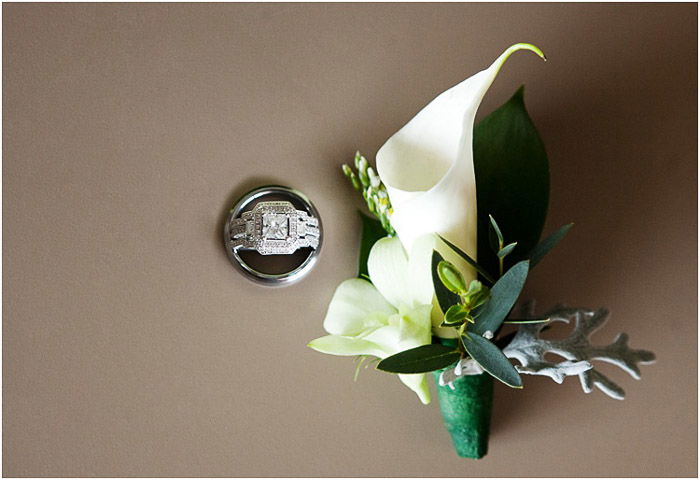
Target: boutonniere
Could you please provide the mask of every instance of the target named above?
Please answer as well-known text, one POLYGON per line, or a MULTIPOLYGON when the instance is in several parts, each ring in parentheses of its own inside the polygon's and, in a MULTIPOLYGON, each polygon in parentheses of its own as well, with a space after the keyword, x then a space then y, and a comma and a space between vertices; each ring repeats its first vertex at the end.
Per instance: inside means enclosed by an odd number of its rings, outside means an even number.
POLYGON ((607 320, 607 310, 559 307, 537 314, 532 302, 519 302, 524 285, 538 263, 572 229, 570 223, 542 238, 549 197, 549 167, 544 145, 526 111, 522 87, 503 105, 475 126, 474 120, 481 101, 504 64, 513 53, 525 49, 545 59, 543 52, 533 45, 521 43, 506 49, 490 66, 437 96, 378 150, 375 170, 359 152, 352 167, 344 164, 343 171, 355 189, 361 193, 372 216, 362 216, 362 237, 358 275, 341 283, 331 299, 323 325, 328 334, 309 342, 309 347, 323 353, 358 357, 358 364, 375 364, 377 369, 395 375, 426 404, 430 402, 426 373, 435 377, 443 418, 459 456, 478 459, 487 452, 494 379, 514 388, 524 388, 523 375, 545 375, 560 383, 568 376, 578 376, 585 393, 596 387, 613 398, 624 399, 624 390, 597 370, 592 361, 610 362, 636 378, 640 377, 639 365, 655 361, 652 352, 629 348, 627 334, 620 334, 608 345, 592 345, 588 336, 607 320), (569 337, 559 340, 545 340, 539 334, 556 321, 573 325, 569 337), (551 362, 545 355, 551 351, 565 360, 551 362), (517 330, 505 334, 504 325, 513 325, 517 330))

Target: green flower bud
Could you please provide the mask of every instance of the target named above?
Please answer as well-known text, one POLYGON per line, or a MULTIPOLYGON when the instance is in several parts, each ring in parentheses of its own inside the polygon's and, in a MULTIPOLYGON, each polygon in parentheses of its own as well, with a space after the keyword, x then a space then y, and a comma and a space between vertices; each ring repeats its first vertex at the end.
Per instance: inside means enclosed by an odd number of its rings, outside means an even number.
POLYGON ((460 271, 455 266, 448 262, 443 260, 438 263, 437 268, 437 272, 440 279, 446 288, 452 292, 460 295, 466 293, 466 283, 460 271))
POLYGON ((366 188, 370 186, 370 180, 367 174, 367 161, 363 158, 362 157, 360 164, 360 168, 358 168, 358 172, 359 178, 364 188, 365 187, 366 188))
POLYGON ((350 177, 350 180, 353 186, 357 191, 361 191, 362 187, 357 177, 353 172, 350 177))
POLYGON ((370 181, 370 185, 375 189, 379 189, 379 188, 381 184, 381 180, 372 167, 367 168, 367 173, 370 181))
POLYGON ((354 157, 354 164, 357 170, 355 172, 349 165, 342 165, 344 175, 352 182, 353 187, 361 193, 371 213, 375 215, 381 222, 383 227, 390 236, 396 235, 390 224, 389 217, 392 212, 391 203, 384 185, 374 169, 369 164, 365 157, 364 158, 358 150, 354 157))
POLYGON ((373 196, 367 195, 366 201, 369 209, 373 214, 377 214, 377 210, 373 196))

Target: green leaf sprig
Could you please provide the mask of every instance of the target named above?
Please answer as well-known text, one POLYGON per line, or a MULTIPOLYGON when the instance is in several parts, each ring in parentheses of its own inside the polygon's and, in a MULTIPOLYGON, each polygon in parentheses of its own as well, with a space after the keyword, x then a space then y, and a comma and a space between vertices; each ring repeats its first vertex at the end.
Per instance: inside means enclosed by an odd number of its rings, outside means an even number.
MULTIPOLYGON (((521 293, 530 270, 531 260, 519 261, 504 273, 488 288, 478 280, 474 280, 467 285, 463 275, 453 264, 445 260, 440 253, 434 250, 432 258, 433 283, 439 305, 444 314, 441 326, 456 328, 459 339, 456 347, 435 344, 426 345, 395 354, 379 362, 377 369, 395 373, 423 373, 448 367, 460 359, 472 358, 488 373, 510 387, 522 389, 522 378, 499 347, 491 341, 504 323, 517 324, 548 322, 548 318, 540 319, 506 320, 521 293)), ((503 259, 514 249, 517 242, 506 244, 501 231, 494 218, 490 217, 491 223, 492 247, 498 258, 503 259)), ((531 256, 536 263, 567 233, 572 225, 566 225, 536 246, 531 256)), ((452 250, 488 279, 492 280, 483 267, 455 245, 440 237, 452 250)))
POLYGON ((344 174, 350 181, 353 187, 362 194, 370 212, 375 215, 388 235, 394 236, 395 232, 390 222, 390 217, 393 211, 387 190, 380 178, 363 155, 358 151, 355 155, 354 159, 355 171, 347 164, 342 164, 342 169, 344 174))
MULTIPOLYGON (((417 348, 398 353, 382 361, 377 365, 377 369, 398 373, 421 373, 447 367, 459 359, 472 358, 487 372, 504 383, 515 388, 522 388, 522 382, 518 373, 500 349, 491 342, 495 332, 500 328, 522 291, 529 269, 529 261, 525 260, 516 264, 497 280, 490 289, 477 280, 473 280, 468 286, 462 274, 452 263, 445 260, 437 251, 433 251, 433 283, 441 309, 444 313, 442 326, 455 328, 460 339, 455 348, 441 345, 431 345, 439 348, 417 348)), ((478 270, 482 267, 452 243, 446 242, 460 257, 464 258, 478 270)))

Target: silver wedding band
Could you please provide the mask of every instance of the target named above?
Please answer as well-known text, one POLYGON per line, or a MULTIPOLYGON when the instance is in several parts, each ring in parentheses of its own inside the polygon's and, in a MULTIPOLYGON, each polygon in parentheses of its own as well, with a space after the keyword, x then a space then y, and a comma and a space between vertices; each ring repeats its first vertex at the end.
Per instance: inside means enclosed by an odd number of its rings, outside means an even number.
POLYGON ((318 258, 322 243, 322 224, 317 210, 307 196, 297 190, 283 186, 272 185, 257 188, 243 195, 230 211, 224 226, 224 241, 227 254, 232 264, 248 278, 258 283, 269 286, 277 286, 288 285, 301 279, 312 269, 318 258), (262 255, 289 255, 300 249, 308 248, 309 253, 302 263, 290 271, 281 273, 266 273, 258 270, 246 262, 238 252, 245 250, 253 250, 262 255), (265 201, 266 197, 281 198, 285 200, 265 201))

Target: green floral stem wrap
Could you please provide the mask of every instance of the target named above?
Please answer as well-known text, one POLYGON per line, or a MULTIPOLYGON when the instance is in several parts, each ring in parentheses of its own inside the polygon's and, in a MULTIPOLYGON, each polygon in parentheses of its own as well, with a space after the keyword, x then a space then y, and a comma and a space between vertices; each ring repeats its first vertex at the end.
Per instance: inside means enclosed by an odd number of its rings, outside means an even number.
POLYGON ((485 372, 480 375, 467 375, 454 382, 454 391, 448 386, 440 387, 439 381, 441 370, 432 373, 435 377, 442 416, 445 426, 452 437, 452 441, 459 456, 465 458, 482 458, 488 450, 489 440, 489 429, 491 422, 491 408, 493 404, 493 377, 485 372))
POLYGON ((445 426, 451 436, 456 452, 460 457, 478 459, 486 455, 488 448, 488 444, 493 397, 493 378, 490 374, 470 375, 462 377, 454 382, 454 391, 448 386, 439 386, 439 377, 443 370, 433 372, 436 382, 439 402, 445 426))

